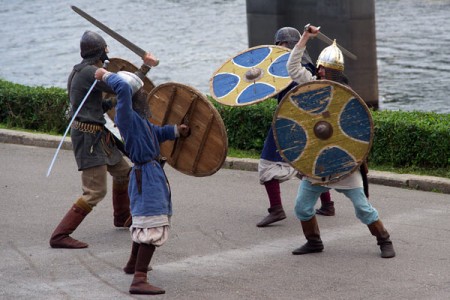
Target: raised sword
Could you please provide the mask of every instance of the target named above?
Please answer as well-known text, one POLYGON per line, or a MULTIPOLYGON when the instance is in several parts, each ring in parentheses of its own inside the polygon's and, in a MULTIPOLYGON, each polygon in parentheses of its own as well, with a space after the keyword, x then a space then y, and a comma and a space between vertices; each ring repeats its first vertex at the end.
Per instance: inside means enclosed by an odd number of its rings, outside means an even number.
POLYGON ((146 51, 141 48, 124 37, 107 26, 90 15, 79 8, 75 6, 72 5, 71 7, 75 12, 106 33, 123 45, 142 58, 146 55, 146 51))
MULTIPOLYGON (((334 44, 333 43, 333 40, 321 32, 319 31, 317 35, 317 38, 326 43, 330 45, 334 44)), ((357 56, 352 53, 340 45, 336 43, 337 47, 343 52, 343 54, 350 58, 354 60, 357 60, 357 56)), ((310 25, 311 24, 307 24, 306 26, 305 24, 304 30, 306 31, 309 29, 310 25)), ((320 29, 320 25, 318 28, 320 29)))

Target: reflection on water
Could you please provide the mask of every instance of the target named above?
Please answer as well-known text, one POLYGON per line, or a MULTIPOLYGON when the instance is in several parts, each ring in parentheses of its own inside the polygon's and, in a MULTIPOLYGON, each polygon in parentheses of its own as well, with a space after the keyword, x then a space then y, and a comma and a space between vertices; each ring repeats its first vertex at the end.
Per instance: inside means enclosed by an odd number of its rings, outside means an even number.
MULTIPOLYGON (((141 62, 137 56, 72 11, 69 5, 76 5, 117 31, 141 47, 154 53, 162 61, 159 66, 151 70, 148 76, 156 84, 174 81, 190 85, 209 95, 209 78, 228 58, 248 48, 245 0, 206 0, 201 3, 195 0, 154 0, 150 2, 131 0, 100 0, 96 1, 76 0, 70 2, 45 0, 28 1, 24 0, 0 0, 0 17, 2 24, 0 31, 0 77, 21 84, 65 87, 68 74, 73 64, 79 61, 79 40, 83 32, 88 29, 98 32, 104 36, 110 48, 110 57, 121 57, 139 66, 141 62)), ((450 30, 450 18, 446 15, 450 8, 450 0, 421 1, 417 0, 376 0, 377 41, 380 105, 382 109, 422 110, 450 113, 450 105, 446 99, 450 91, 450 66, 447 62, 450 55, 450 36, 445 34, 450 30)))

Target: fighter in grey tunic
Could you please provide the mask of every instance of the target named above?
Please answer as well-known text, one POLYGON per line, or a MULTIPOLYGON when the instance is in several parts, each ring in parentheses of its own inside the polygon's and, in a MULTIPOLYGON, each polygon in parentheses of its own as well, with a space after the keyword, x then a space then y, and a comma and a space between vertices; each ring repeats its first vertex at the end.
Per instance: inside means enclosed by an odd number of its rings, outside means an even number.
MULTIPOLYGON (((107 172, 113 177, 112 195, 114 214, 114 227, 129 227, 131 223, 130 204, 128 192, 129 173, 131 169, 130 163, 125 159, 115 143, 113 135, 103 127, 106 122, 103 113, 113 107, 112 101, 103 101, 103 92, 113 92, 104 82, 97 82, 74 120, 71 130, 71 137, 74 153, 78 168, 81 173, 82 189, 83 193, 75 202, 54 231, 50 239, 50 245, 54 248, 84 248, 88 246, 86 243, 73 239, 70 235, 81 223, 86 216, 105 196, 107 192, 107 172)), ((72 113, 76 111, 95 81, 95 72, 107 58, 108 48, 104 39, 99 34, 87 30, 83 35, 80 42, 80 52, 82 61, 74 66, 68 80, 68 90, 72 113)))

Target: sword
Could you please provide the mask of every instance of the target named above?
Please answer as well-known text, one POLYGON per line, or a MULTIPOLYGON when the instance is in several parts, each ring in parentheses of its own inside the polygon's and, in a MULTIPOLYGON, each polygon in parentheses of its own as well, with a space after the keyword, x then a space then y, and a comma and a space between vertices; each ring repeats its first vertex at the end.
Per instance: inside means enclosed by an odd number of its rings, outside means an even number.
POLYGON ((87 20, 91 23, 99 28, 116 40, 136 54, 140 57, 143 58, 147 52, 121 35, 116 32, 105 25, 96 19, 77 7, 72 5, 71 7, 74 11, 87 20))
MULTIPOLYGON (((330 45, 334 44, 333 43, 333 40, 328 37, 324 34, 319 31, 317 35, 317 38, 326 43, 330 45)), ((357 56, 352 53, 340 45, 336 43, 337 46, 345 55, 354 60, 357 60, 357 56)), ((304 30, 306 31, 309 29, 310 25, 311 24, 307 24, 306 26, 305 24, 304 30)), ((321 28, 319 27, 318 27, 319 29, 321 28)))
MULTIPOLYGON (((46 177, 49 177, 51 171, 56 160, 56 158, 64 141, 67 134, 71 126, 82 107, 90 94, 95 86, 99 80, 95 80, 93 84, 91 86, 83 99, 77 109, 73 115, 73 116, 58 146, 50 165, 48 170, 47 173, 46 177)), ((110 61, 106 60, 105 59, 103 66, 106 69, 110 61)))

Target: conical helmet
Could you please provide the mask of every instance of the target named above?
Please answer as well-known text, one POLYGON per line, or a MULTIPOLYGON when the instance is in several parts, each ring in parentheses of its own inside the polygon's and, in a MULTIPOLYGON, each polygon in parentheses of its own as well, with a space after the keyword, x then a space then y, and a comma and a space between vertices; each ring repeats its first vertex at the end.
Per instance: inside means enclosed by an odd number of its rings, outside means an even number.
POLYGON ((316 64, 317 68, 321 65, 326 68, 342 71, 344 70, 344 58, 341 50, 337 47, 336 40, 334 40, 333 44, 323 49, 319 56, 316 64))

